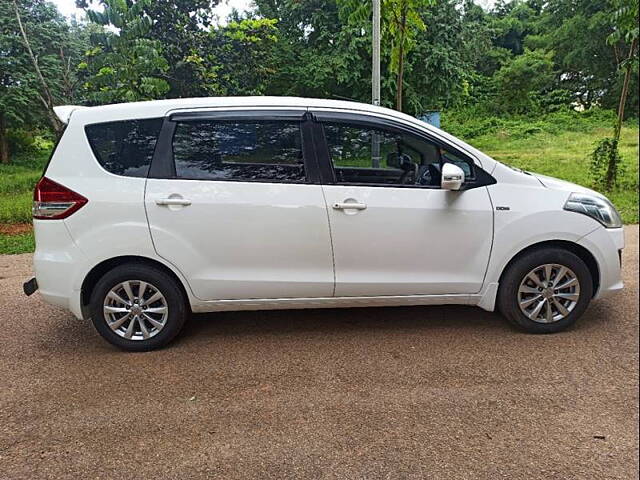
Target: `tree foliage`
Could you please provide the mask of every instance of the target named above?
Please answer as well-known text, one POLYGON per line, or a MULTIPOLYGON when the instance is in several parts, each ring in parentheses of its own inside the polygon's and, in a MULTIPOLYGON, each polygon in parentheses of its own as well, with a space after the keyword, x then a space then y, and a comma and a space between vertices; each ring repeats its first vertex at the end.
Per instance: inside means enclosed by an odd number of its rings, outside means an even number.
POLYGON ((145 13, 145 8, 152 0, 100 0, 103 11, 88 9, 87 14, 90 21, 103 28, 90 35, 91 47, 86 54, 86 60, 78 66, 85 74, 84 86, 89 103, 93 104, 136 101, 160 98, 168 92, 170 87, 164 76, 168 69, 168 64, 160 50, 160 42, 147 38, 153 26, 153 20, 145 13))
MULTIPOLYGON (((405 68, 407 57, 416 44, 416 38, 420 32, 425 30, 426 26, 422 15, 427 7, 433 5, 434 0, 380 0, 381 28, 381 44, 388 46, 384 51, 388 58, 387 64, 389 72, 395 77, 395 108, 402 111, 405 68)), ((343 19, 349 24, 360 26, 371 22, 372 12, 372 0, 338 0, 339 9, 343 19)))
MULTIPOLYGON (((86 22, 69 22, 57 12, 54 5, 42 0, 5 0, 0 2, 0 158, 8 159, 6 128, 58 128, 51 113, 51 104, 77 103, 94 104, 150 99, 210 95, 291 95, 371 101, 371 0, 254 0, 255 7, 249 12, 234 12, 228 22, 218 23, 214 9, 222 0, 75 0, 87 13, 86 22), (24 25, 24 36, 15 18, 14 2, 24 25)), ((638 115, 638 0, 500 0, 487 10, 470 0, 382 0, 382 104, 417 116, 433 109, 465 109, 477 115, 538 115, 558 110, 599 106, 617 111, 618 118, 612 139, 616 140, 623 118, 638 115)), ((616 171, 609 167, 597 171, 616 171)))
POLYGON ((59 14, 54 5, 43 0, 7 0, 0 3, 0 161, 9 162, 10 147, 7 128, 40 128, 46 126, 58 134, 62 128, 52 110, 54 104, 65 103, 76 96, 77 92, 76 66, 82 49, 83 36, 77 24, 70 24, 59 14))
POLYGON ((363 100, 369 100, 370 90, 370 66, 363 59, 370 57, 371 40, 370 29, 347 25, 340 17, 336 0, 255 0, 256 6, 254 17, 271 18, 277 21, 278 33, 277 47, 274 52, 274 70, 268 82, 266 94, 309 96, 363 100))
POLYGON ((634 68, 637 77, 638 61, 638 41, 639 31, 638 27, 639 17, 638 0, 613 0, 614 9, 610 19, 614 30, 607 38, 608 43, 616 47, 620 43, 627 44, 628 52, 626 56, 621 59, 617 56, 619 71, 623 72, 623 79, 613 137, 604 139, 596 146, 591 159, 592 172, 596 183, 601 185, 607 190, 611 190, 617 183, 621 160, 618 150, 622 125, 624 118, 629 89, 634 68))
POLYGON ((553 63, 553 52, 546 52, 542 50, 525 50, 522 55, 515 56, 502 66, 496 73, 494 78, 499 95, 496 102, 503 111, 522 114, 537 108, 541 96, 548 92, 552 88, 554 80, 553 63))
POLYGON ((144 6, 145 14, 153 21, 148 37, 158 42, 162 47, 162 55, 167 60, 168 68, 164 78, 169 83, 169 90, 166 95, 170 98, 199 96, 209 94, 207 79, 202 77, 200 68, 191 61, 193 56, 206 51, 207 29, 214 27, 213 9, 220 0, 153 0, 144 6))
POLYGON ((268 79, 273 72, 274 54, 273 50, 278 38, 278 30, 274 19, 244 19, 239 21, 233 21, 224 27, 212 27, 204 40, 202 54, 194 53, 187 58, 187 62, 193 65, 206 92, 211 95, 262 95, 266 92, 268 79))

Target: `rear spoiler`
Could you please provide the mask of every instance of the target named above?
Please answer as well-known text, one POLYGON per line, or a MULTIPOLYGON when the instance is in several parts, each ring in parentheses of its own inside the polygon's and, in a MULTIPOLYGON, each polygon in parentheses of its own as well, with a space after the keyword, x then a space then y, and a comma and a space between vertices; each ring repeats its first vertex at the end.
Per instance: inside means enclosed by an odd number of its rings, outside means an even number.
POLYGON ((69 105, 62 106, 52 107, 55 113, 62 123, 68 124, 73 111, 80 109, 88 108, 88 107, 69 105))

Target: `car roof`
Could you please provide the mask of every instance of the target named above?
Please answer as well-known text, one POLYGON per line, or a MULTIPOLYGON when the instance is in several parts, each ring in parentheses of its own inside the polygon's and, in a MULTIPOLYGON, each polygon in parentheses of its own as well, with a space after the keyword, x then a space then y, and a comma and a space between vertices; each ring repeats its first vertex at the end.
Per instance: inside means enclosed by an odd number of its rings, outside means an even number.
POLYGON ((391 109, 359 102, 313 98, 276 96, 239 96, 237 97, 202 97, 158 100, 113 104, 89 107, 73 106, 64 106, 56 107, 56 113, 60 116, 62 121, 66 123, 73 113, 74 118, 79 117, 90 123, 91 119, 101 122, 126 118, 150 118, 158 116, 163 116, 172 111, 211 108, 237 108, 241 107, 274 108, 326 108, 367 112, 394 116, 410 121, 417 121, 413 117, 391 109))

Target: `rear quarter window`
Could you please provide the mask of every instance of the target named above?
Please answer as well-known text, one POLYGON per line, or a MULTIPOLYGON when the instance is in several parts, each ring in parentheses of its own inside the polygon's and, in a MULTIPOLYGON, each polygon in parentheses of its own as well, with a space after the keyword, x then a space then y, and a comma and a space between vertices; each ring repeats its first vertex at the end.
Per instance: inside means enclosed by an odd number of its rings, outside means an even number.
POLYGON ((146 177, 150 166, 162 122, 161 118, 154 119, 132 120, 92 124, 85 127, 87 138, 95 156, 101 166, 111 173, 124 176, 135 177, 146 177))

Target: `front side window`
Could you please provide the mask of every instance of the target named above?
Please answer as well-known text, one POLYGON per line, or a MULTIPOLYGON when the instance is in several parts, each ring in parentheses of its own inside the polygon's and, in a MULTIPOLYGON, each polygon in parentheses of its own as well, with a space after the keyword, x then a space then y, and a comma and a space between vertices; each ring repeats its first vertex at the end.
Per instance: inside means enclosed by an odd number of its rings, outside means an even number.
POLYGON ((285 121, 272 121, 201 120, 178 122, 173 141, 173 153, 177 178, 208 180, 225 180, 302 183, 306 181, 305 169, 303 159, 300 126, 299 122, 285 121))
POLYGON ((466 178, 472 178, 473 167, 471 162, 445 150, 423 138, 407 133, 337 122, 323 123, 325 136, 336 178, 337 183, 348 184, 364 184, 398 186, 414 186, 439 187, 441 179, 441 163, 450 161, 464 169, 466 178))
POLYGON ((152 119, 119 121, 86 125, 85 131, 92 149, 99 163, 109 172, 119 175, 134 177, 146 177, 149 169, 163 119, 152 119))

